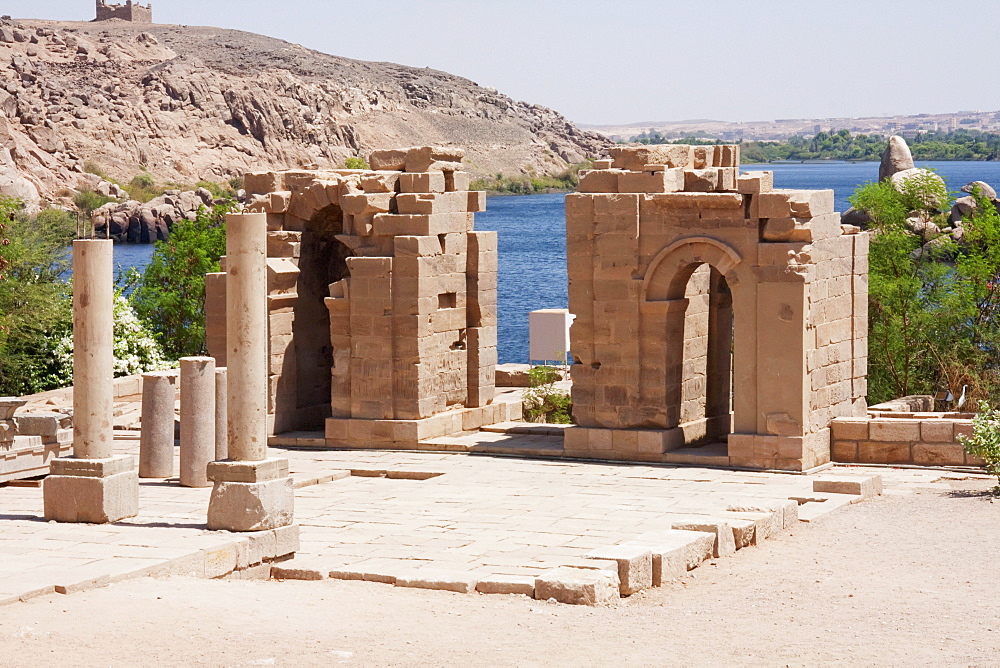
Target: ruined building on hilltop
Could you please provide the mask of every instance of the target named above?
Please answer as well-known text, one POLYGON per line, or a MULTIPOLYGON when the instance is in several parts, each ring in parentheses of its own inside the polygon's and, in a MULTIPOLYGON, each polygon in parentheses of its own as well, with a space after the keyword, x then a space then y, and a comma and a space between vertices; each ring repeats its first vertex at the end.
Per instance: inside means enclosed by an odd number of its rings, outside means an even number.
POLYGON ((103 0, 96 0, 96 21, 104 21, 116 19, 132 22, 143 23, 152 23, 152 3, 145 6, 137 3, 133 3, 132 0, 126 0, 125 5, 117 4, 108 4, 103 0))

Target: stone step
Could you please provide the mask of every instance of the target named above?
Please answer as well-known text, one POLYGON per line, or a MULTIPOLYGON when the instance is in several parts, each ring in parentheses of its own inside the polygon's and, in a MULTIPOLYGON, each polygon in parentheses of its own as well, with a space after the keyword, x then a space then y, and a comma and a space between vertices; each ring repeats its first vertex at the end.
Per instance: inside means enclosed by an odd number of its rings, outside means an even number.
POLYGON ((665 463, 728 467, 730 463, 728 453, 728 446, 724 443, 716 443, 698 447, 682 448, 664 453, 661 461, 665 463))
POLYGON ((551 436, 557 436, 562 437, 565 429, 575 426, 568 424, 538 423, 534 423, 510 421, 482 427, 481 432, 551 436))

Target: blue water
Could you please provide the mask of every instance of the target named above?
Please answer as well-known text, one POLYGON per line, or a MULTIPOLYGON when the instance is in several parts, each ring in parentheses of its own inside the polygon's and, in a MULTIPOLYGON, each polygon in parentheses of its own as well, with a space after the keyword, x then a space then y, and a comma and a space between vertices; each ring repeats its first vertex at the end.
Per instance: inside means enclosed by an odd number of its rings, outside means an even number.
MULTIPOLYGON (((499 286, 498 300, 499 322, 499 362, 528 362, 528 312, 545 308, 566 308, 568 304, 565 241, 565 197, 562 193, 541 195, 493 197, 487 199, 487 211, 476 215, 476 229, 499 232, 499 286)), ((743 165, 743 171, 764 170, 774 171, 776 187, 795 189, 834 189, 837 210, 844 211, 850 206, 846 199, 861 183, 877 180, 878 163, 822 163, 803 164, 743 165)), ((934 168, 948 183, 950 189, 955 190, 972 181, 982 180, 1000 190, 1000 162, 926 162, 917 166, 934 168)), ((153 245, 116 244, 115 261, 123 267, 136 266, 141 272, 151 259, 153 245)))
MULTIPOLYGON (((746 165, 741 166, 742 171, 766 170, 774 172, 776 188, 799 189, 833 189, 835 193, 836 209, 842 212, 851 207, 847 199, 859 185, 871 181, 877 181, 879 165, 871 162, 853 163, 830 162, 830 163, 746 165)), ((946 180, 950 189, 956 191, 966 184, 978 180, 985 181, 996 188, 1000 186, 1000 162, 972 162, 939 161, 935 162, 916 162, 917 166, 933 169, 946 180)))
POLYGON ((499 243, 498 312, 498 355, 501 362, 528 362, 528 312, 548 308, 568 308, 568 285, 565 237, 565 194, 547 194, 542 195, 492 197, 487 199, 487 211, 476 215, 476 229, 498 232, 499 243))

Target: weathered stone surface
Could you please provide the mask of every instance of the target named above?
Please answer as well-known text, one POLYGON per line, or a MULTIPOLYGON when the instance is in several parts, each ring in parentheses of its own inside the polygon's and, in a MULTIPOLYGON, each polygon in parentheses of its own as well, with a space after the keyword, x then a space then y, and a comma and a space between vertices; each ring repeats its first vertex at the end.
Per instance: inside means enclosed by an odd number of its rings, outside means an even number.
POLYGON ((915 166, 911 152, 904 138, 899 136, 891 136, 888 145, 882 155, 879 173, 879 180, 882 181, 890 178, 894 175, 904 171, 913 169, 915 166))
POLYGON ((996 191, 992 186, 985 182, 981 181, 974 181, 962 187, 961 191, 966 193, 973 194, 977 192, 981 195, 991 200, 997 200, 997 195, 996 191))
POLYGON ((652 555, 652 586, 656 587, 661 586, 663 582, 680 577, 713 556, 715 539, 712 534, 698 531, 670 530, 644 534, 636 539, 628 541, 625 545, 648 549, 652 555))
POLYGON ((605 547, 589 552, 587 557, 591 559, 615 561, 618 565, 619 585, 621 596, 629 596, 642 590, 653 586, 653 556, 649 548, 631 543, 605 547))
POLYGON ((451 572, 444 570, 422 570, 408 576, 396 578, 395 585, 401 587, 441 590, 459 593, 472 593, 476 591, 478 580, 475 576, 458 572, 451 572))
POLYGON ((489 576, 484 578, 480 578, 476 586, 476 591, 485 594, 503 594, 510 595, 514 594, 534 597, 535 587, 535 578, 528 576, 519 576, 509 575, 507 576, 489 576))
POLYGON ((677 520, 672 523, 672 528, 678 530, 705 532, 714 535, 713 548, 713 557, 719 557, 728 556, 734 554, 737 548, 733 526, 727 522, 714 520, 707 518, 692 519, 688 520, 677 520))
POLYGON ((214 485, 208 511, 208 527, 213 530, 248 531, 258 531, 287 526, 293 522, 294 510, 294 497, 292 479, 284 478, 265 482, 253 483, 218 482, 214 485))
POLYGON ((939 210, 946 205, 947 201, 944 194, 947 189, 942 178, 930 170, 919 168, 914 168, 894 173, 889 179, 895 189, 901 192, 916 191, 925 207, 939 210), (942 194, 938 197, 924 189, 935 188, 942 194))
POLYGON ((882 477, 878 475, 865 476, 867 477, 824 476, 813 481, 813 491, 818 492, 848 494, 860 496, 865 499, 880 495, 882 491, 882 477))
POLYGON ((619 584, 616 578, 604 571, 562 567, 546 571, 535 579, 534 596, 539 600, 548 600, 553 599, 561 603, 594 606, 609 606, 614 604, 620 599, 619 584))
POLYGON ((79 475, 49 475, 43 483, 44 509, 45 519, 59 522, 105 524, 137 515, 139 510, 137 471, 133 470, 102 477, 95 477, 79 475))

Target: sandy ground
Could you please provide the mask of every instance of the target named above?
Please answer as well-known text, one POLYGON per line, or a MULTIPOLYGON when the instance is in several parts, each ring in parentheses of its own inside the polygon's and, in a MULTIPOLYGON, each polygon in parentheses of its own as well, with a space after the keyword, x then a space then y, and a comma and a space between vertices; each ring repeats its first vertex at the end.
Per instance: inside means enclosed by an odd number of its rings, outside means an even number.
POLYGON ((578 608, 515 597, 471 596, 350 582, 253 582, 144 579, 70 596, 58 596, 0 608, 0 665, 117 665, 138 664, 281 665, 310 664, 413 665, 603 665, 619 664, 718 665, 725 663, 777 665, 1000 664, 1000 532, 1000 503, 983 494, 988 480, 954 482, 954 491, 924 490, 852 506, 815 525, 807 525, 699 569, 684 580, 635 596, 612 609, 578 608))

